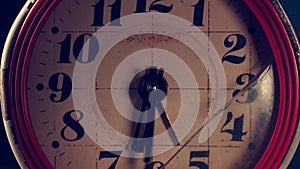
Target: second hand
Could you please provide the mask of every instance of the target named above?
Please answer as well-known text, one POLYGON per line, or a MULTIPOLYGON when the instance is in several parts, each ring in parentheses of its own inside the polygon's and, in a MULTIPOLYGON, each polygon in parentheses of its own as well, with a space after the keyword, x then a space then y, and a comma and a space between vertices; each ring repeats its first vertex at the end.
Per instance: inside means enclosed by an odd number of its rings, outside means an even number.
POLYGON ((220 114, 229 106, 239 97, 241 96, 248 90, 252 87, 256 85, 259 81, 263 80, 271 68, 271 64, 266 64, 250 82, 243 88, 223 106, 210 117, 199 129, 195 131, 185 143, 168 159, 159 169, 164 169, 187 145, 200 133, 205 126, 209 124, 212 120, 220 114))

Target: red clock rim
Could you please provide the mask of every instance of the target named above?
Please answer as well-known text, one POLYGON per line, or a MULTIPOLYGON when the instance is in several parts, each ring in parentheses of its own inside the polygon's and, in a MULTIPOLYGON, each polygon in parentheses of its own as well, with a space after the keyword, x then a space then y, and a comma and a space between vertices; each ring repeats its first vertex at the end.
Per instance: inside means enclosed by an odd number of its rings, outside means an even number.
MULTIPOLYGON (((256 16, 263 28, 271 46, 274 56, 274 60, 278 71, 279 83, 279 96, 278 115, 277 120, 272 137, 263 155, 254 168, 278 168, 282 162, 293 139, 298 121, 299 99, 299 80, 297 66, 292 47, 290 43, 289 38, 281 21, 270 1, 266 0, 259 1, 251 0, 244 1, 256 16)), ((41 148, 34 133, 28 111, 26 95, 27 76, 30 58, 32 51, 38 35, 42 27, 52 11, 62 0, 46 0, 42 1, 38 0, 33 7, 25 21, 22 27, 14 47, 15 49, 12 55, 7 78, 9 78, 7 86, 10 106, 10 116, 14 130, 14 135, 22 153, 27 163, 30 168, 54 168, 46 157, 41 148)))
POLYGON ((246 3, 256 16, 262 26, 269 41, 274 55, 274 59, 277 69, 279 77, 279 95, 280 99, 279 101, 277 122, 274 129, 274 132, 268 145, 266 150, 255 168, 278 168, 282 162, 292 141, 294 134, 291 130, 296 128, 298 120, 299 102, 299 79, 297 65, 295 59, 293 51, 287 32, 285 30, 284 26, 270 1, 266 0, 261 1, 245 0, 246 3))
POLYGON ((39 32, 44 24, 46 20, 61 0, 52 1, 50 0, 41 1, 43 0, 38 0, 34 5, 25 20, 21 28, 15 44, 14 49, 12 56, 9 68, 10 68, 8 79, 9 77, 8 84, 9 96, 13 96, 9 98, 10 107, 12 124, 15 128, 14 133, 17 143, 24 158, 29 168, 45 168, 49 169, 54 168, 48 160, 46 156, 43 152, 34 133, 29 115, 28 111, 26 93, 27 71, 22 70, 28 70, 29 62, 28 56, 30 57, 36 40, 39 32))

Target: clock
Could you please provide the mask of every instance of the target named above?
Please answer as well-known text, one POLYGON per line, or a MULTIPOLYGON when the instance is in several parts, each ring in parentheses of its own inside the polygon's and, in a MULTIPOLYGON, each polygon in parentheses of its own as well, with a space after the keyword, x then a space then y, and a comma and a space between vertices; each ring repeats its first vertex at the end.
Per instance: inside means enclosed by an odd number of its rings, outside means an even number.
POLYGON ((25 5, 12 28, 4 50, 1 65, 1 104, 6 131, 15 155, 21 168, 146 168, 271 168, 286 167, 298 144, 299 86, 298 64, 299 58, 298 44, 289 22, 277 1, 221 1, 215 0, 181 1, 141 0, 126 2, 119 0, 93 0, 87 1, 71 0, 57 1, 28 1, 25 5))

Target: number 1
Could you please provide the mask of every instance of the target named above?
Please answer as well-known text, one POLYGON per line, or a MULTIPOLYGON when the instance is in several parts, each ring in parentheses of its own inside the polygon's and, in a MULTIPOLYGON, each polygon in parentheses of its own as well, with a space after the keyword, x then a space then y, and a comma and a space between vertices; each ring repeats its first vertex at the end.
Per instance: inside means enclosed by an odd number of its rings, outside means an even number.
POLYGON ((194 12, 193 25, 198 26, 204 26, 203 22, 204 12, 204 8, 205 0, 200 0, 196 3, 198 4, 192 5, 194 8, 194 12))

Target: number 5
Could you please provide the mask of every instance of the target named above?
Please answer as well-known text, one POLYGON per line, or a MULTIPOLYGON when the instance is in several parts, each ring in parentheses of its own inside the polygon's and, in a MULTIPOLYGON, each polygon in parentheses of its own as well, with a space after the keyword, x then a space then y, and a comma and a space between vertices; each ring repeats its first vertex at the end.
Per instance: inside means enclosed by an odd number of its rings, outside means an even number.
POLYGON ((193 158, 198 158, 209 157, 209 151, 192 151, 190 154, 190 160, 189 165, 190 167, 194 166, 199 168, 200 169, 208 169, 209 167, 205 162, 201 161, 192 161, 193 158))

